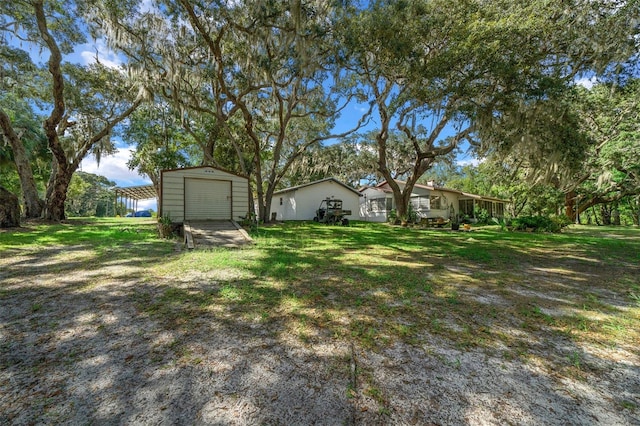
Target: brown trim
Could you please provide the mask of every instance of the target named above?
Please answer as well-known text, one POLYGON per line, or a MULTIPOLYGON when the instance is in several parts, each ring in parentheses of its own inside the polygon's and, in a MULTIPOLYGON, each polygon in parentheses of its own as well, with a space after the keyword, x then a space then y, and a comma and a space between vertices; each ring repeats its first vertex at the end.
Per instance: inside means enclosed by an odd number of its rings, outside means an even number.
POLYGON ((162 182, 162 178, 160 177, 159 187, 158 202, 158 212, 157 217, 159 220, 162 216, 162 214, 163 194, 164 188, 162 182))
POLYGON ((183 175, 183 187, 182 191, 183 205, 183 209, 182 213, 183 222, 187 221, 186 214, 186 181, 187 177, 183 175))

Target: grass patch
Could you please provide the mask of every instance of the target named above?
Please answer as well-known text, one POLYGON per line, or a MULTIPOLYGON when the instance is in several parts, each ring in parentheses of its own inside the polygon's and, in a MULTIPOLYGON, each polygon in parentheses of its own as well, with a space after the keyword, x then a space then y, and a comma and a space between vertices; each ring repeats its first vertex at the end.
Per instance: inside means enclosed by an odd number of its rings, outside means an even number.
MULTIPOLYGON (((16 231, 0 233, 0 252, 27 255, 43 250, 50 254, 58 274, 90 269, 92 265, 135 266, 138 272, 130 277, 146 285, 132 289, 130 295, 141 315, 148 315, 169 328, 189 330, 212 318, 232 323, 234 327, 275 324, 274 330, 294 336, 304 345, 325 337, 350 340, 368 348, 380 348, 399 341, 418 345, 428 343, 436 336, 459 348, 480 347, 503 352, 506 358, 525 358, 534 353, 544 353, 552 338, 569 336, 577 354, 581 345, 598 343, 609 347, 623 345, 636 352, 633 342, 640 341, 640 296, 639 277, 640 230, 627 228, 571 227, 561 234, 502 232, 499 227, 474 228, 474 232, 460 233, 393 227, 384 224, 356 223, 348 227, 334 227, 311 223, 291 223, 261 228, 252 234, 256 245, 234 250, 220 249, 174 252, 175 242, 158 239, 154 221, 110 220, 71 220, 62 225, 32 225, 16 231)), ((8 278, 29 272, 22 262, 4 260, 8 278)), ((91 291, 104 277, 93 277, 77 287, 91 291)), ((15 291, 8 287, 0 289, 1 301, 12 298, 15 291)), ((583 365, 582 359, 563 358, 575 370, 583 365)), ((44 308, 41 301, 34 302, 30 307, 33 314, 44 308)))

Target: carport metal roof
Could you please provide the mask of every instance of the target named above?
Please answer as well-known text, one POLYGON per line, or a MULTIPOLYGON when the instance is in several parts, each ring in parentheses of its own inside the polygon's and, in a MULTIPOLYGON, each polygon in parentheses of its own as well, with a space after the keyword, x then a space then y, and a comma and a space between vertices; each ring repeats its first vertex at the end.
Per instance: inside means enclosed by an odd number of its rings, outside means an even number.
POLYGON ((116 197, 125 197, 129 199, 138 200, 157 198, 157 194, 153 185, 144 185, 140 186, 126 187, 121 188, 119 187, 115 188, 116 197))

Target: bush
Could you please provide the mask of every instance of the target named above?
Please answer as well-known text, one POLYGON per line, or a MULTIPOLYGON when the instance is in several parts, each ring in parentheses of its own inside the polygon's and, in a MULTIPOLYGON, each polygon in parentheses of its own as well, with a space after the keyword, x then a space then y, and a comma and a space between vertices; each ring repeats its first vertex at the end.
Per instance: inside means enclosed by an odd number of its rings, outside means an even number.
POLYGON ((164 215, 158 218, 158 231, 161 238, 172 238, 174 234, 172 221, 169 215, 164 215))
POLYGON ((419 219, 418 220, 418 215, 413 206, 410 202, 408 206, 407 217, 407 222, 410 223, 417 223, 419 219))
POLYGON ((560 232, 562 228, 570 224, 572 222, 564 215, 551 217, 545 216, 526 216, 515 218, 513 222, 514 229, 519 230, 537 232, 560 232))
POLYGON ((479 209, 476 214, 477 224, 481 224, 484 225, 489 224, 490 218, 491 218, 489 212, 485 209, 479 209))
POLYGON ((391 223, 396 223, 397 215, 396 210, 394 209, 392 210, 390 210, 388 214, 388 221, 391 223))
POLYGON ((553 215, 552 220, 558 224, 559 224, 561 228, 563 228, 567 226, 572 224, 573 222, 567 215, 563 214, 562 215, 554 216, 553 215))
POLYGON ((501 231, 505 231, 509 230, 512 225, 511 220, 511 219, 507 217, 499 218, 495 218, 495 217, 491 219, 493 223, 497 224, 501 227, 501 231))

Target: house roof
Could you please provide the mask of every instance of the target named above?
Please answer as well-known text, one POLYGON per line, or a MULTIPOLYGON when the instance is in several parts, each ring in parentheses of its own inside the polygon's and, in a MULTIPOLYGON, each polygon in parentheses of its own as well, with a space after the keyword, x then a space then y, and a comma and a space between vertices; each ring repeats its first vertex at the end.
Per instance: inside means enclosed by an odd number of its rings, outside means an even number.
MULTIPOLYGON (((502 202, 507 203, 510 201, 505 200, 494 197, 484 196, 468 193, 461 191, 449 188, 432 185, 415 184, 414 187, 420 188, 428 190, 436 190, 440 191, 453 193, 457 194, 461 196, 479 200, 485 200, 502 202)), ((371 188, 388 193, 392 193, 392 190, 386 181, 384 181, 374 187, 365 187, 360 189, 361 192, 367 189, 371 188)), ((403 186, 406 182, 402 181, 395 181, 403 186)))
POLYGON ((479 195, 462 192, 461 191, 461 195, 465 197, 481 200, 494 201, 506 203, 510 202, 507 200, 502 199, 494 197, 486 196, 481 196, 479 195))
MULTIPOLYGON (((459 194, 463 194, 461 191, 444 187, 434 186, 436 185, 429 185, 419 184, 415 183, 414 187, 420 188, 428 190, 436 190, 454 193, 459 194)), ((390 187, 387 182, 388 181, 384 181, 374 187, 376 189, 381 190, 385 192, 392 192, 390 187)), ((407 183, 404 181, 399 181, 395 181, 401 185, 405 185, 407 183)))
POLYGON ((277 195, 282 194, 300 189, 306 187, 326 182, 332 182, 336 183, 353 192, 359 196, 361 196, 360 192, 346 184, 333 177, 323 179, 319 180, 296 186, 277 191, 272 195, 277 195))

